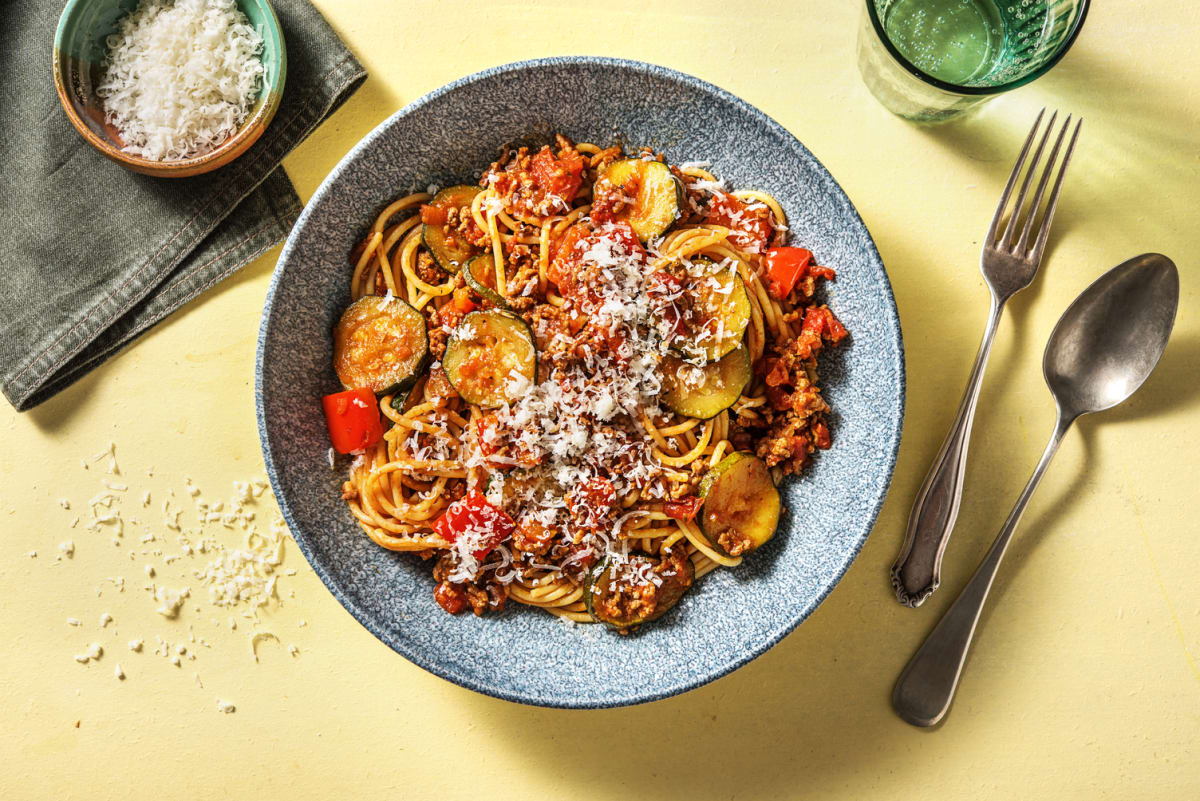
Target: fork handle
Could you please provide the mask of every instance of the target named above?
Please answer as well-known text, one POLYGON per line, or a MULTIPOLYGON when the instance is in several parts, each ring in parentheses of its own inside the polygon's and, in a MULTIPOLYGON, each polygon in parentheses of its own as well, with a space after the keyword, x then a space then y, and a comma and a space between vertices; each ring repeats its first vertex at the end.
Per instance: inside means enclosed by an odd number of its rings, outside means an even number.
POLYGON ((1053 434, 1039 462, 990 549, 972 577, 901 673, 893 690, 892 703, 899 716, 912 725, 924 727, 936 725, 950 708, 980 617, 1001 562, 1026 507, 1075 417, 1064 414, 1060 408, 1053 434))
POLYGON ((891 572, 892 582, 898 600, 906 606, 915 608, 924 602, 939 586, 943 553, 952 532, 959 510, 971 429, 984 374, 1005 302, 993 294, 987 325, 965 390, 954 420, 920 489, 909 516, 905 540, 891 572))

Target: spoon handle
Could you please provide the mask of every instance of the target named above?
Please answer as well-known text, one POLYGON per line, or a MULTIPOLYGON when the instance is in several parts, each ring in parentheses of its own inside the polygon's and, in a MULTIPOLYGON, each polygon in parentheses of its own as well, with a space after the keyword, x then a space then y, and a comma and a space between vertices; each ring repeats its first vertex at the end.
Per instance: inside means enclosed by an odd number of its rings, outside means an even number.
POLYGON ((1026 507, 1073 419, 1064 417, 1060 411, 1053 434, 1038 464, 989 551, 963 590, 911 659, 897 680, 892 697, 893 706, 901 718, 913 725, 925 727, 937 724, 949 709, 982 611, 1003 556, 1026 507))
POLYGON ((909 516, 905 540, 891 572, 892 582, 898 600, 906 606, 915 608, 925 601, 939 586, 942 557, 955 523, 960 504, 971 429, 984 374, 1004 304, 993 295, 987 326, 956 416, 919 491, 909 516))

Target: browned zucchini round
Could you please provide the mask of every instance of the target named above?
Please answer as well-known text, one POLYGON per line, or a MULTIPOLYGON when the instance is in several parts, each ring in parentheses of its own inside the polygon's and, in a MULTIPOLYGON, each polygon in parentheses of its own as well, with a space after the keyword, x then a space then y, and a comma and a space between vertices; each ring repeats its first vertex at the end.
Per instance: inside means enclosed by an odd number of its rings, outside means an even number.
POLYGON ((680 218, 684 195, 684 188, 667 165, 660 162, 637 159, 625 159, 609 165, 600 176, 600 191, 618 192, 628 200, 613 217, 628 223, 640 240, 644 242, 662 235, 680 218))
POLYGON ((524 320, 511 312, 495 309, 472 312, 464 317, 449 339, 443 359, 443 367, 450 382, 461 397, 470 403, 485 407, 498 407, 515 399, 511 389, 513 372, 532 382, 536 381, 537 366, 536 349, 531 331, 524 320))
POLYGON ((489 252, 471 258, 466 264, 462 272, 463 277, 467 285, 471 290, 501 309, 507 309, 508 305, 504 298, 494 289, 496 281, 494 256, 489 252))
MULTIPOLYGON (((440 267, 450 273, 455 273, 471 258, 479 254, 481 250, 464 241, 448 239, 441 225, 423 224, 422 229, 422 241, 440 267)), ((446 188, 437 193, 429 205, 436 208, 448 210, 452 208, 462 210, 465 206, 467 214, 476 194, 484 190, 476 186, 460 185, 446 188)))
POLYGON ((736 402, 752 377, 752 367, 748 349, 744 346, 736 349, 720 359, 701 366, 688 363, 674 356, 666 356, 662 363, 663 386, 662 403, 679 414, 700 419, 709 419, 716 416, 736 402))
POLYGON ((695 580, 694 568, 682 545, 669 555, 657 558, 640 555, 631 556, 625 564, 615 566, 610 557, 605 559, 591 571, 585 584, 585 604, 590 617, 614 629, 625 630, 659 619, 675 606, 695 580), (650 577, 659 579, 657 585, 650 577))
POLYGON ((703 500, 700 516, 701 529, 715 549, 728 556, 739 556, 760 547, 772 538, 776 531, 781 510, 781 500, 765 462, 749 453, 737 452, 720 461, 701 481, 699 493, 703 500))
POLYGON ((693 259, 687 289, 691 300, 690 314, 685 323, 688 330, 687 334, 675 340, 672 346, 690 359, 708 362, 722 358, 742 345, 743 336, 751 318, 751 307, 747 291, 740 277, 731 269, 722 267, 706 259, 693 259))
POLYGON ((343 385, 348 389, 368 388, 377 394, 406 390, 414 384, 429 356, 428 332, 425 317, 406 302, 393 296, 366 296, 352 303, 345 311, 334 329, 334 369, 343 385))

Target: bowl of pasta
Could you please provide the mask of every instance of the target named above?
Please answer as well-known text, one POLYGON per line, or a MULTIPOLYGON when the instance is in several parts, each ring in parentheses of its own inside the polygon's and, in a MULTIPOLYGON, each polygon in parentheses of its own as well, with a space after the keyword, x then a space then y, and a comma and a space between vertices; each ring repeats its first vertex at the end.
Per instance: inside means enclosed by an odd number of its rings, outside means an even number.
POLYGON ((268 292, 259 339, 256 381, 258 421, 268 474, 294 537, 325 584, 354 617, 398 653, 447 680, 502 699, 555 707, 604 707, 644 702, 695 688, 744 664, 783 638, 827 596, 864 545, 891 479, 904 413, 904 359, 898 316, 886 272, 864 223, 832 176, 796 138, 756 108, 696 78, 650 64, 603 58, 552 58, 500 66, 456 81, 399 110, 356 145, 322 183, 288 237, 268 292))

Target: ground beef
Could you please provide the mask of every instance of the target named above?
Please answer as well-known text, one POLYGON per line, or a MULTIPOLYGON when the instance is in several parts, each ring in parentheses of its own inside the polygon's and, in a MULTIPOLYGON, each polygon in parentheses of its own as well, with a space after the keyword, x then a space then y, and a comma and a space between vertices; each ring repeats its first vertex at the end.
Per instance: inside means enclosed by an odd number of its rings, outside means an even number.
POLYGON ((567 212, 579 186, 582 169, 586 162, 569 141, 561 137, 556 141, 557 151, 552 153, 548 146, 536 154, 531 154, 529 148, 522 147, 514 152, 506 148, 500 159, 493 163, 481 177, 481 185, 492 185, 499 196, 504 210, 513 216, 542 218, 567 212))
POLYGON ((557 526, 548 526, 530 515, 524 515, 513 534, 512 539, 512 547, 516 550, 535 555, 545 554, 550 548, 558 533, 557 526))
POLYGON ((751 550, 752 544, 752 540, 746 535, 733 527, 725 531, 720 533, 717 538, 717 543, 730 557, 736 557, 751 550))
POLYGON ((421 250, 418 255, 415 267, 415 272, 419 278, 429 284, 434 285, 444 283, 446 278, 446 273, 435 262, 431 255, 426 250, 421 250))
POLYGON ((604 619, 616 621, 643 621, 658 612, 660 604, 673 604, 678 598, 693 583, 693 574, 684 563, 688 560, 685 548, 676 548, 656 559, 645 557, 635 557, 630 561, 629 566, 653 565, 649 572, 653 577, 646 576, 644 567, 636 571, 628 567, 618 569, 618 573, 604 586, 603 590, 593 595, 593 606, 604 619))
POLYGON ((451 208, 447 210, 447 217, 442 229, 446 237, 446 241, 449 246, 455 247, 462 243, 481 249, 490 246, 491 241, 488 233, 476 224, 469 205, 458 208, 451 208))
POLYGON ((803 308, 784 316, 791 323, 804 319, 800 332, 791 339, 775 345, 762 364, 768 402, 761 410, 767 431, 757 442, 756 453, 770 467, 780 466, 785 474, 798 473, 808 462, 817 447, 826 448, 830 447, 830 434, 823 414, 830 410, 812 379, 816 370, 816 354, 826 343, 837 344, 845 335, 845 330, 825 306, 803 308))

